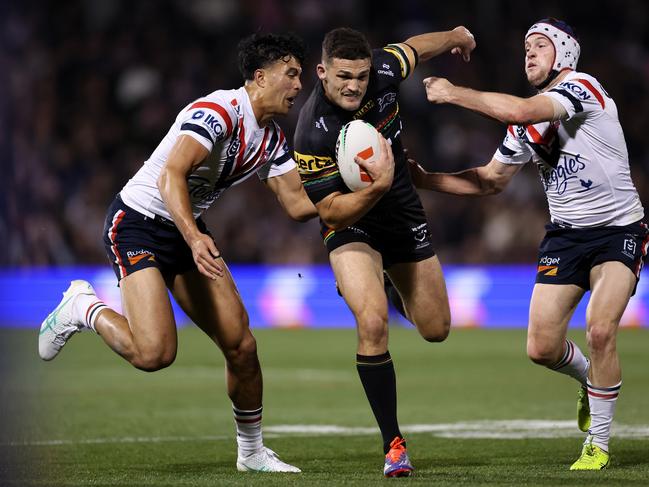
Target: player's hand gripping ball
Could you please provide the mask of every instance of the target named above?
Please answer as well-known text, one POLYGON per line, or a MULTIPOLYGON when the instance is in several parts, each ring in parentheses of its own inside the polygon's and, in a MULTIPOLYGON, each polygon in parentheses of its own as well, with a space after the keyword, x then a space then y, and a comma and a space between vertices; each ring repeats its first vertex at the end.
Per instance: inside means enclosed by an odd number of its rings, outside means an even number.
POLYGON ((355 120, 344 125, 339 134, 336 146, 336 156, 339 169, 341 176, 347 187, 353 191, 357 191, 368 186, 372 183, 372 178, 353 160, 356 156, 369 162, 374 160, 380 155, 379 135, 376 129, 370 124, 361 120, 355 120))

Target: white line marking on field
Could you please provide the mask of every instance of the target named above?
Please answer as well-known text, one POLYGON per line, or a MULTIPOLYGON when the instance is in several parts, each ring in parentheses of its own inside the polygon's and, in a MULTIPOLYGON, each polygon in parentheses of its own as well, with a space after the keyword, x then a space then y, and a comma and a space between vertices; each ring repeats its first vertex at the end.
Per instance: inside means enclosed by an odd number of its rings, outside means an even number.
MULTIPOLYGON (((549 420, 484 420, 465 422, 430 424, 413 424, 400 427, 404 433, 427 433, 439 438, 472 439, 509 439, 581 437, 585 434, 579 431, 574 420, 559 421, 549 420)), ((145 437, 124 437, 84 439, 34 440, 16 441, 0 443, 0 446, 48 446, 94 444, 145 443, 212 441, 234 440, 234 435, 199 435, 193 436, 145 437)), ((296 424, 268 426, 264 427, 265 438, 285 436, 344 436, 378 434, 378 427, 350 427, 335 425, 305 425, 296 424)), ((634 425, 614 424, 612 428, 612 436, 617 438, 634 439, 649 439, 649 425, 634 425)))
MULTIPOLYGON (((435 424, 414 424, 402 426, 401 430, 405 433, 429 433, 436 437, 451 438, 519 439, 524 438, 543 438, 580 437, 585 434, 578 430, 574 420, 559 421, 547 420, 485 420, 479 421, 435 424)), ((347 427, 332 425, 280 425, 264 427, 265 431, 279 434, 310 435, 352 435, 373 434, 378 431, 376 427, 347 427)), ((612 428, 612 435, 621 438, 649 438, 649 425, 630 425, 614 424, 612 428)))
POLYGON ((74 440, 53 440, 31 441, 20 441, 0 443, 0 446, 48 446, 71 445, 103 444, 126 443, 150 443, 173 442, 215 441, 228 439, 232 439, 234 436, 219 435, 221 436, 212 435, 214 436, 180 436, 158 437, 125 437, 84 439, 74 440))

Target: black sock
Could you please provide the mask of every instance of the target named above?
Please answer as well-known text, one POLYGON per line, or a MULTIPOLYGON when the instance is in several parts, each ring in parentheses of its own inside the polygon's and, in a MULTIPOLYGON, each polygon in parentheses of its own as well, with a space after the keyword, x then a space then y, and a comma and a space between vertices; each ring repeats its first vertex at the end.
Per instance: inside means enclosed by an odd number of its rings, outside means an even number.
POLYGON ((393 308, 407 320, 409 319, 406 315, 405 308, 401 297, 388 276, 387 273, 384 273, 384 289, 390 303, 392 304, 393 308))
POLYGON ((402 437, 397 420, 397 405, 396 378, 393 364, 390 354, 387 352, 380 355, 371 356, 357 355, 357 369, 367 397, 381 432, 384 446, 384 454, 389 451, 392 440, 397 436, 402 437))

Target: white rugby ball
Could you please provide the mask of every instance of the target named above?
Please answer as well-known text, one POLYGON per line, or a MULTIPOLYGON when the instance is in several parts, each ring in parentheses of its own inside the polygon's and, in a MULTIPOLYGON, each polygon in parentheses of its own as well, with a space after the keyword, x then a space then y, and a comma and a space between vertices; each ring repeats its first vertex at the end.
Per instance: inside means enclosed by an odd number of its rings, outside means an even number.
POLYGON ((380 152, 379 137, 378 131, 370 124, 362 120, 355 120, 343 126, 338 136, 336 147, 336 154, 337 162, 341 176, 347 187, 353 191, 357 191, 370 185, 372 181, 371 177, 354 161, 354 157, 358 156, 360 158, 372 162, 377 158, 380 152))

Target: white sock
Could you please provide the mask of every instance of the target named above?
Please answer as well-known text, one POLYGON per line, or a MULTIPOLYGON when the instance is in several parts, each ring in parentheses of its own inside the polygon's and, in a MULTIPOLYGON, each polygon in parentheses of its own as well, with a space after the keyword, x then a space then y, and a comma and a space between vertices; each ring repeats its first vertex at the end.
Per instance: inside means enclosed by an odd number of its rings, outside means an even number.
POLYGON ((260 450, 263 446, 261 423, 263 407, 253 410, 243 410, 237 409, 233 404, 233 412, 236 426, 237 434, 238 456, 245 457, 260 450))
POLYGON ((591 416, 591 424, 588 435, 592 435, 592 443, 597 446, 608 452, 609 450, 608 446, 610 435, 610 431, 617 400, 622 382, 610 387, 605 387, 593 386, 588 380, 587 384, 589 401, 591 416))
POLYGON ((560 373, 571 376, 580 382, 585 387, 587 382, 589 367, 589 362, 578 346, 570 340, 565 340, 565 347, 563 357, 555 364, 547 368, 549 368, 560 373))
POLYGON ((73 306, 75 307, 75 314, 79 319, 82 325, 83 326, 96 332, 95 324, 101 310, 108 308, 108 306, 95 295, 83 294, 79 294, 75 299, 73 306))

